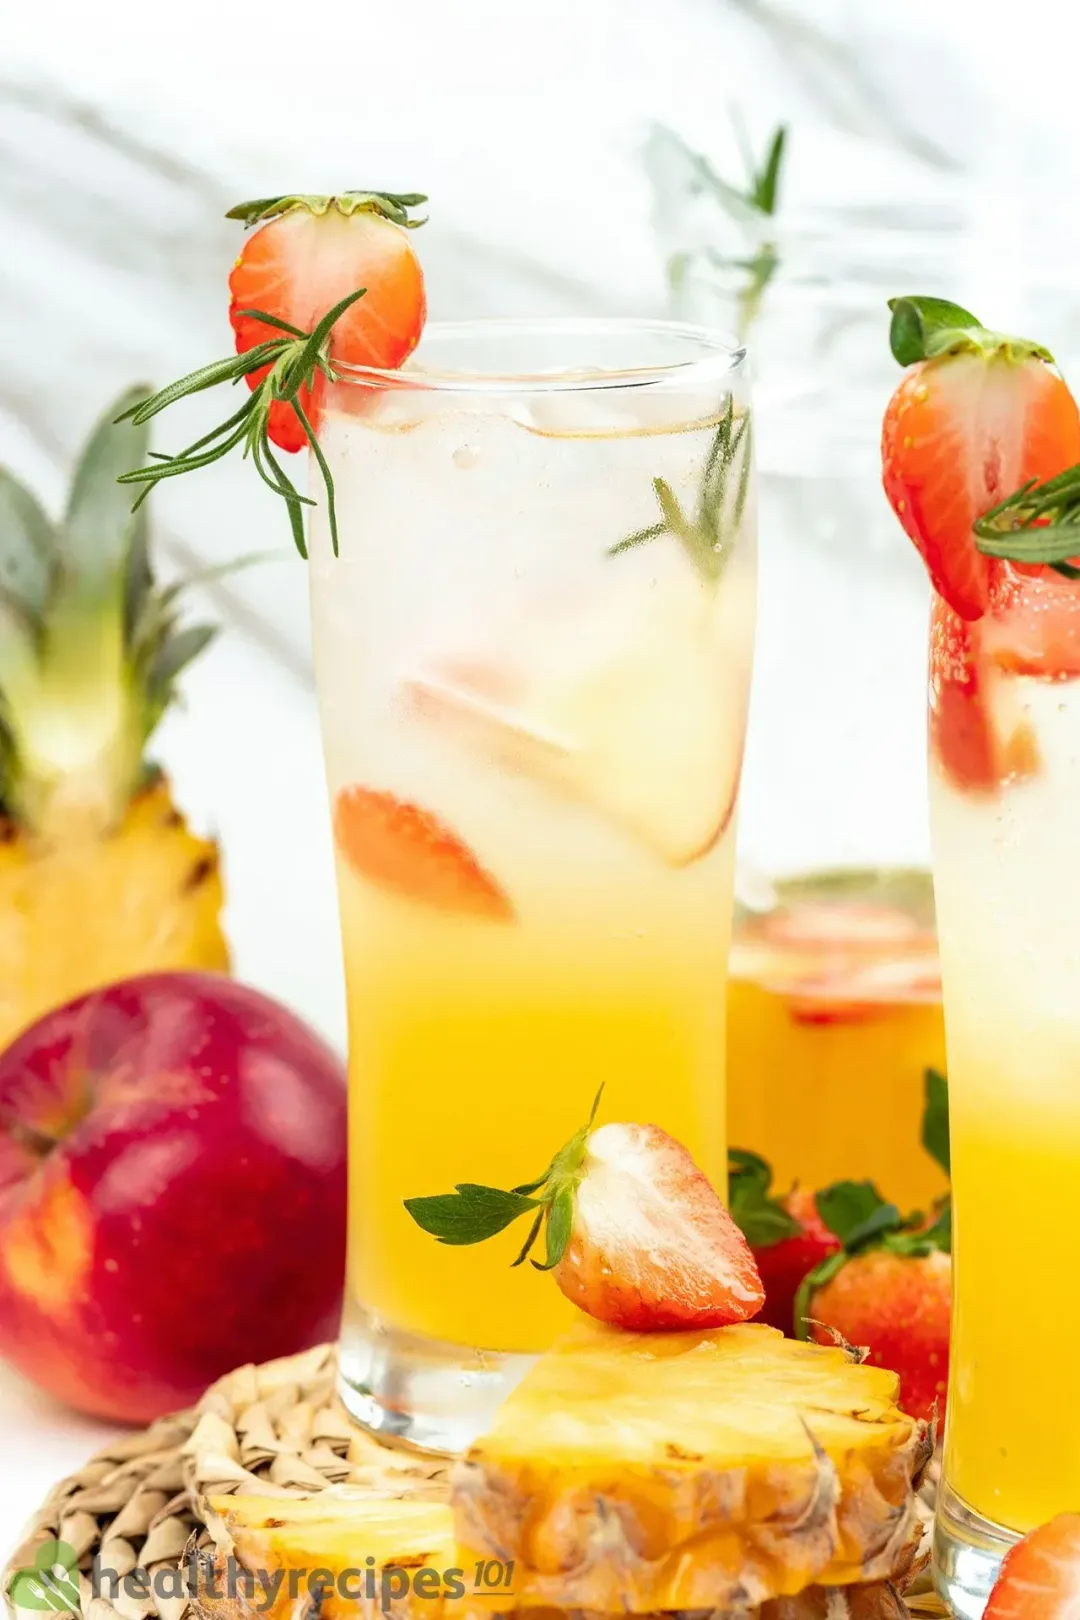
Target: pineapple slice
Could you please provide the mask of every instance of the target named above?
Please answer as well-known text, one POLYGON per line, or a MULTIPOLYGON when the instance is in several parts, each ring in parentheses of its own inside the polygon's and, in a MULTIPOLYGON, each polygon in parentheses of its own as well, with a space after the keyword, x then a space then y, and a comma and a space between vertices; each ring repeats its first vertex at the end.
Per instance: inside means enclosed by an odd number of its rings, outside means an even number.
MULTIPOLYGON (((499 1614, 514 1614, 517 1620, 570 1620, 560 1609, 515 1609, 515 1594, 477 1593, 474 1575, 455 1545, 445 1487, 434 1481, 427 1488, 404 1481, 395 1493, 351 1487, 331 1488, 307 1499, 289 1495, 237 1495, 211 1498, 202 1505, 218 1554, 212 1581, 204 1569, 195 1607, 204 1620, 315 1620, 340 1620, 359 1615, 393 1615, 403 1620, 492 1620, 499 1614), (439 1592, 425 1597, 420 1569, 440 1577, 439 1592), (308 1577, 317 1570, 325 1594, 317 1601, 309 1592, 308 1577), (455 1574, 466 1590, 457 1597, 450 1587, 455 1574)), ((907 1610, 890 1582, 843 1588, 811 1587, 794 1596, 776 1599, 757 1609, 738 1607, 731 1620, 907 1620, 907 1610)), ((616 1620, 605 1615, 579 1610, 571 1620, 616 1620)), ((722 1611, 716 1611, 709 1620, 723 1620, 722 1611)))
POLYGON ((166 783, 145 764, 145 746, 173 697, 177 676, 213 635, 209 626, 177 626, 177 587, 158 588, 150 568, 145 508, 132 515, 130 491, 116 484, 117 474, 145 460, 147 432, 113 419, 148 390, 134 389, 113 404, 91 434, 75 473, 65 516, 54 524, 28 489, 0 468, 0 1049, 45 1010, 113 979, 159 968, 227 969, 229 955, 218 923, 222 897, 216 846, 193 837, 172 804, 166 783))
POLYGON ((395 1613, 438 1620, 445 1603, 444 1580, 458 1565, 445 1484, 420 1485, 405 1478, 396 1492, 353 1487, 330 1488, 309 1499, 286 1495, 240 1495, 209 1498, 203 1508, 218 1554, 213 1586, 204 1579, 198 1606, 208 1620, 231 1620, 263 1614, 273 1620, 288 1620, 310 1606, 324 1620, 355 1613, 395 1613), (322 1586, 326 1594, 317 1602, 310 1586, 322 1586), (236 1569, 250 1573, 248 1583, 236 1569))
POLYGON ((701 1333, 638 1336, 584 1321, 539 1361, 500 1410, 491 1433, 473 1446, 454 1475, 453 1496, 460 1562, 469 1567, 478 1559, 514 1560, 517 1606, 645 1613, 660 1610, 753 1608, 817 1584, 826 1587, 893 1580, 910 1565, 921 1534, 913 1491, 930 1451, 924 1430, 895 1406, 898 1379, 885 1370, 859 1365, 845 1349, 796 1343, 764 1325, 749 1324, 701 1333))

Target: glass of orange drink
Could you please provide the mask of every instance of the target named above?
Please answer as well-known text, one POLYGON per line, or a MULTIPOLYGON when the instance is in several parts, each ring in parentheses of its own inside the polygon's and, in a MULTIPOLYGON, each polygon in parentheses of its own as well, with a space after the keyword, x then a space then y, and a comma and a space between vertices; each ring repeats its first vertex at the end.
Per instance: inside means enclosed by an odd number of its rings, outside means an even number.
POLYGON ((926 1209, 948 1189, 944 1173, 921 1145, 926 1069, 945 1070, 945 1045, 932 884, 929 873, 919 870, 851 869, 819 872, 764 885, 754 909, 737 906, 728 991, 728 1127, 731 1144, 758 1152, 771 1163, 777 1187, 817 1190, 843 1179, 871 1180, 902 1210, 926 1209))

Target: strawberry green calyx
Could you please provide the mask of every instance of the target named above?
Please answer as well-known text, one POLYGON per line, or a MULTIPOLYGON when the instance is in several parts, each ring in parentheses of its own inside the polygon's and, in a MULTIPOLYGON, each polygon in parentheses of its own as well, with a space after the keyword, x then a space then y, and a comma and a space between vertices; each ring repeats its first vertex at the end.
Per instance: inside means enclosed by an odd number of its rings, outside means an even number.
MULTIPOLYGON (((795 1299, 795 1325, 798 1338, 809 1339, 812 1323, 809 1313, 813 1293, 835 1277, 853 1256, 878 1249, 905 1258, 923 1258, 935 1252, 951 1253, 952 1238, 951 1197, 947 1194, 935 1203, 932 1220, 918 1212, 904 1218, 893 1204, 887 1202, 871 1182, 839 1182, 815 1195, 819 1216, 844 1246, 826 1257, 804 1278, 795 1299)), ((930 1067, 925 1072, 925 1103, 922 1130, 922 1144, 947 1175, 950 1170, 950 1148, 947 1079, 930 1067)))
POLYGON ((537 1270, 548 1271, 558 1265, 568 1247, 573 1223, 575 1195, 584 1173, 585 1147, 596 1117, 604 1087, 599 1087, 587 1123, 572 1136, 538 1179, 507 1190, 462 1182, 449 1194, 409 1198, 403 1204, 415 1223, 443 1244, 468 1247, 497 1235, 523 1214, 532 1212, 534 1216, 526 1242, 512 1265, 523 1265, 546 1223, 546 1261, 531 1261, 537 1270))
POLYGON ((731 1215, 752 1247, 758 1249, 772 1247, 801 1233, 801 1225, 772 1191, 772 1168, 762 1157, 746 1150, 731 1148, 728 1154, 728 1207, 731 1215))
POLYGON ((424 205, 428 200, 427 195, 415 193, 399 194, 359 190, 351 190, 335 195, 299 194, 257 199, 236 205, 226 213, 225 218, 242 221, 247 230, 268 220, 298 209, 304 209, 316 216, 323 216, 333 209, 345 217, 361 212, 377 214, 404 228, 415 229, 426 223, 426 219, 411 219, 409 210, 424 205))
POLYGON ((889 299, 891 313, 890 345, 893 356, 901 366, 963 354, 975 354, 987 359, 1000 358, 1019 362, 1032 357, 1053 364, 1053 356, 1046 348, 1029 340, 986 329, 972 313, 959 305, 940 298, 914 295, 889 299))

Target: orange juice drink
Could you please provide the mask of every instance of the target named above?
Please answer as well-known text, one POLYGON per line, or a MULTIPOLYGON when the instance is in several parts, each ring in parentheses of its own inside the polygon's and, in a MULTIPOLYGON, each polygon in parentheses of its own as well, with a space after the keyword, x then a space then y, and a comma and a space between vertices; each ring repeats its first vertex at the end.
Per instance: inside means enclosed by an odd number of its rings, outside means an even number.
POLYGON ((1080 809, 1080 585, 1042 570, 1006 575, 985 618, 967 627, 939 600, 935 608, 932 654, 932 807, 936 881, 947 1029, 954 1201, 955 1293, 943 1493, 937 1533, 939 1576, 961 1614, 978 1614, 1002 1553, 1014 1536, 1080 1504, 1080 1223, 1080 869, 1075 858, 1080 809))
POLYGON ((931 879, 925 871, 852 870, 811 874, 775 884, 768 909, 737 912, 728 990, 728 1131, 731 1144, 758 1152, 772 1164, 776 1186, 818 1189, 842 1179, 871 1180, 902 1209, 926 1208, 948 1189, 945 1176, 920 1143, 926 1068, 945 1068, 944 1034, 931 879))
POLYGON ((510 1185, 541 1173, 543 1156, 584 1121, 601 1082, 607 1118, 653 1120, 683 1140, 718 1185, 725 1179, 724 986, 730 933, 734 824, 750 676, 755 584, 752 465, 742 357, 702 331, 663 324, 543 323, 431 328, 403 373, 359 375, 329 391, 320 436, 337 485, 340 557, 316 519, 311 563, 317 672, 334 828, 349 1014, 351 1215, 343 1374, 349 1408, 367 1426, 443 1450, 464 1445, 511 1382, 566 1324, 572 1308, 514 1260, 520 1233, 475 1248, 435 1247, 403 1206, 454 1181, 510 1185))

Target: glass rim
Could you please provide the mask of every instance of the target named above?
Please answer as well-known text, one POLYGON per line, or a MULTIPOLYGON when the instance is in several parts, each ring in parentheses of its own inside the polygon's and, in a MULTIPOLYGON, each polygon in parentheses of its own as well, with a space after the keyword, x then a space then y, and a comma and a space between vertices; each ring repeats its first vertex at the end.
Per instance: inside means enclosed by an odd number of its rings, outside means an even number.
POLYGON ((333 363, 337 384, 460 393, 510 395, 584 392, 614 388, 650 388, 692 385, 740 375, 746 364, 747 348, 721 331, 699 324, 648 317, 480 317, 466 320, 429 322, 423 336, 449 340, 491 335, 565 339, 635 337, 665 339, 687 345, 687 356, 652 365, 608 367, 576 367, 518 372, 478 369, 451 369, 419 364, 412 369, 389 369, 333 363))

